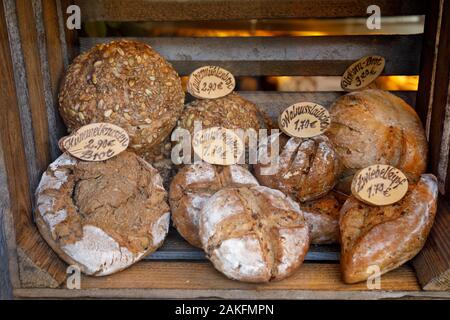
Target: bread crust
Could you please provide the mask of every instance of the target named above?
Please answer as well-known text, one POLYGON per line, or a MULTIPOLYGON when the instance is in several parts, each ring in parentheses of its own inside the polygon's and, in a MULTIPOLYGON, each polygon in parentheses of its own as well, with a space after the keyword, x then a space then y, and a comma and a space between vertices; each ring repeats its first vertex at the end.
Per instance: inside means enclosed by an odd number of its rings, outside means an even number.
POLYGON ((311 244, 328 244, 339 243, 339 214, 341 205, 333 194, 329 193, 323 197, 318 199, 302 203, 300 203, 300 207, 304 214, 304 216, 310 227, 311 233, 311 244))
POLYGON ((382 274, 394 269, 411 259, 422 249, 434 221, 436 211, 438 192, 437 181, 436 177, 430 174, 423 174, 416 185, 411 185, 409 191, 402 200, 392 205, 376 207, 362 203, 352 196, 347 200, 341 210, 340 217, 341 249, 341 267, 344 281, 349 284, 366 280, 370 275, 368 268, 373 265, 378 266, 382 274))
POLYGON ((39 230, 52 249, 67 263, 79 266, 81 271, 89 275, 101 276, 110 274, 124 269, 161 246, 168 231, 170 216, 169 208, 167 204, 167 194, 162 185, 161 178, 155 169, 133 153, 125 151, 115 157, 102 162, 88 162, 80 161, 65 153, 52 163, 43 175, 36 192, 36 206, 34 217, 39 230))
MULTIPOLYGON (((268 168, 275 161, 265 161, 265 164, 261 163, 254 165, 255 175, 260 183, 271 188, 278 189, 300 202, 308 201, 320 198, 329 192, 334 186, 341 172, 341 164, 334 147, 327 137, 323 135, 319 135, 311 138, 290 138, 284 146, 280 145, 280 153, 278 163, 275 164, 274 174, 268 175, 263 174, 262 170, 268 168)), ((276 134, 269 137, 269 147, 273 139, 280 139, 276 134)), ((275 152, 273 155, 269 148, 270 157, 274 157, 278 156, 275 152)))
POLYGON ((309 247, 310 239, 309 227, 298 204, 278 190, 272 189, 262 186, 231 188, 222 189, 214 194, 202 208, 200 216, 200 236, 204 250, 216 269, 232 279, 249 282, 265 282, 284 279, 293 273, 302 263, 309 247))
POLYGON ((176 229, 191 245, 198 247, 202 247, 199 235, 199 227, 200 211, 207 200, 216 192, 227 187, 233 187, 254 186, 259 185, 257 181, 249 171, 243 167, 237 165, 227 166, 217 166, 204 162, 196 164, 188 165, 183 167, 172 180, 169 193, 169 199, 172 215, 172 220, 176 229))
POLYGON ((152 147, 161 143, 170 133, 175 126, 184 106, 184 93, 179 76, 169 63, 148 45, 140 42, 127 40, 121 40, 98 45, 76 57, 68 69, 63 79, 59 95, 59 110, 62 117, 69 130, 73 130, 83 125, 95 122, 106 122, 118 125, 127 131, 130 137, 130 148, 139 154, 149 151, 152 147))
POLYGON ((344 168, 343 174, 337 188, 350 195, 350 186, 352 178, 356 171, 374 164, 389 164, 403 171, 411 181, 417 182, 421 174, 425 172, 428 148, 425 133, 419 118, 413 108, 400 98, 388 92, 374 89, 366 89, 366 90, 349 93, 337 99, 331 107, 330 112, 332 121, 329 130, 325 133, 333 143, 342 161, 344 168))
POLYGON ((186 129, 192 134, 194 133, 194 125, 196 121, 200 121, 203 129, 214 127, 222 127, 228 129, 254 129, 257 133, 260 128, 266 128, 265 119, 256 105, 235 93, 232 93, 224 97, 216 99, 203 99, 195 100, 187 105, 180 118, 178 127, 186 129))

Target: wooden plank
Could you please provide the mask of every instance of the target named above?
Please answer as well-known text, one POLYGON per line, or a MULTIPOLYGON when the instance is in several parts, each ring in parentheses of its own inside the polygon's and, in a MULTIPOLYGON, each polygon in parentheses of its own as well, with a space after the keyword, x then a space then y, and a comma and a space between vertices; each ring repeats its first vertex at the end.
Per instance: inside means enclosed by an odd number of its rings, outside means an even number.
MULTIPOLYGON (((292 276, 285 280, 264 284, 254 284, 230 280, 220 273, 208 262, 156 262, 142 261, 119 273, 110 276, 100 277, 83 276, 81 280, 81 289, 124 289, 128 288, 141 289, 151 288, 156 289, 187 289, 192 290, 205 289, 252 290, 256 291, 273 290, 324 290, 347 291, 367 291, 366 283, 347 285, 342 282, 339 264, 321 263, 304 263, 292 276)), ((381 277, 381 290, 416 291, 420 289, 413 270, 410 266, 403 266, 381 277)))
POLYGON ((28 93, 28 103, 32 118, 32 127, 34 135, 34 146, 36 150, 37 168, 39 176, 46 168, 50 160, 49 143, 47 115, 42 73, 41 68, 39 52, 35 17, 32 2, 28 0, 16 0, 16 6, 17 18, 20 35, 20 40, 25 68, 28 93))
POLYGON ((15 243, 11 234, 12 228, 8 217, 10 217, 10 201, 7 186, 6 170, 4 161, 2 144, 0 139, 0 300, 7 299, 11 299, 12 297, 13 281, 17 287, 18 281, 17 264, 17 260, 13 264, 13 252, 15 252, 15 243))
MULTIPOLYGON (((229 1, 219 0, 190 1, 170 0, 163 1, 159 0, 130 0, 126 1, 116 0, 100 0, 96 1, 84 0, 75 1, 81 8, 83 19, 87 21, 171 21, 214 20, 263 19, 330 17, 367 17, 366 11, 368 6, 374 4, 372 0, 342 0, 338 1, 322 0, 302 0, 298 1, 282 0, 275 1, 267 0, 233 0, 229 1)), ((375 4, 379 5, 384 16, 422 14, 425 10, 425 3, 421 1, 379 0, 375 4)))
POLYGON ((424 290, 450 290, 450 206, 449 202, 441 198, 438 207, 439 213, 436 217, 434 225, 427 240, 425 247, 413 261, 413 265, 416 271, 419 280, 424 290))
POLYGON ((388 299, 450 299, 450 292, 402 291, 386 291, 382 290, 362 291, 344 291, 322 290, 266 290, 262 291, 218 289, 210 290, 206 289, 192 290, 166 289, 85 289, 80 290, 58 289, 15 289, 14 294, 15 298, 22 299, 27 299, 31 298, 40 299, 59 299, 63 298, 70 299, 79 299, 83 298, 94 299, 103 299, 107 298, 116 299, 240 299, 253 300, 257 299, 265 300, 274 299, 278 300, 287 299, 291 300, 295 299, 300 300, 365 300, 388 299))
MULTIPOLYGON (((188 37, 176 38, 130 38, 148 43, 163 56, 172 63, 176 70, 182 75, 188 75, 196 68, 209 64, 222 66, 237 76, 252 75, 274 75, 337 76, 342 75, 348 66, 362 56, 376 54, 384 56, 386 60, 385 75, 415 75, 419 73, 419 65, 422 35, 384 35, 382 36, 335 36, 313 37, 262 37, 192 38, 188 37)), ((81 53, 97 44, 108 42, 119 38, 80 38, 81 53)))
MULTIPOLYGON (((0 61, 3 61, 0 65, 0 97, 1 95, 0 110, 2 115, 0 119, 0 137, 2 141, 6 171, 7 175, 9 196, 11 200, 11 211, 13 215, 19 259, 24 263, 20 265, 20 271, 30 271, 35 270, 42 278, 28 279, 54 286, 59 284, 65 277, 65 265, 57 257, 40 236, 32 220, 31 209, 31 198, 27 162, 25 153, 20 111, 16 89, 14 85, 14 71, 12 63, 4 5, 5 0, 0 7, 0 61)), ((27 273, 20 272, 20 279, 22 283, 29 278, 24 277, 27 273)), ((28 130, 32 130, 31 126, 28 130)))
POLYGON ((51 153, 52 160, 59 156, 60 152, 57 143, 62 136, 68 133, 58 111, 58 101, 59 85, 64 72, 64 51, 62 47, 63 39, 60 30, 59 18, 57 8, 57 0, 41 0, 41 17, 43 28, 45 35, 45 43, 42 49, 45 53, 45 63, 43 64, 44 78, 46 82, 46 94, 48 97, 47 113, 49 130, 51 153))
MULTIPOLYGON (((144 258, 146 260, 190 260, 205 261, 206 259, 204 252, 200 249, 192 246, 180 236, 178 232, 174 229, 171 229, 165 240, 163 245, 160 249, 144 258)), ((320 246, 316 245, 312 245, 308 253, 305 258, 305 261, 339 261, 339 247, 336 245, 324 245, 320 246)))

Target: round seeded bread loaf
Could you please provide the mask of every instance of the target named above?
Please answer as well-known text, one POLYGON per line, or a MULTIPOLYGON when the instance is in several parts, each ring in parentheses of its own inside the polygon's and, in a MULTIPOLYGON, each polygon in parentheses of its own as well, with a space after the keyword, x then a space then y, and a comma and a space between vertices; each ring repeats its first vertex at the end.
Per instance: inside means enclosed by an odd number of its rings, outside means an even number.
POLYGON ((280 141, 280 153, 271 151, 272 141, 279 138, 279 134, 274 134, 269 137, 268 150, 267 157, 262 157, 259 164, 254 165, 255 175, 261 184, 272 188, 281 190, 288 195, 301 202, 307 201, 319 198, 329 192, 334 186, 340 174, 341 168, 339 158, 332 144, 326 136, 321 135, 310 138, 290 138, 283 147, 280 141), (272 157, 278 157, 278 161, 274 160, 269 163, 268 158, 275 159, 272 157), (270 168, 274 170, 270 172, 263 172, 270 168))
POLYGON ((183 237, 191 244, 198 247, 202 246, 199 236, 199 226, 200 211, 207 200, 216 192, 226 187, 232 187, 255 186, 259 184, 250 172, 243 167, 238 165, 226 166, 217 166, 209 164, 205 162, 204 162, 183 167, 173 179, 170 188, 169 197, 173 223, 176 228, 183 237))
POLYGON ((139 154, 144 153, 154 146, 162 142, 170 133, 175 126, 184 106, 184 94, 179 76, 169 63, 147 44, 134 41, 123 40, 98 45, 77 57, 69 67, 62 83, 59 98, 59 107, 60 113, 69 130, 73 130, 83 125, 96 122, 107 122, 115 124, 125 129, 130 136, 130 147, 139 154))
POLYGON ((400 98, 388 92, 374 89, 353 92, 345 95, 336 100, 331 107, 330 112, 332 121, 329 129, 326 133, 334 144, 344 166, 344 171, 338 186, 339 190, 349 194, 351 181, 355 172, 373 164, 389 164, 403 171, 411 181, 416 181, 426 169, 427 155, 427 143, 425 133, 419 118, 413 108, 400 98))
POLYGON ((405 197, 397 203, 386 206, 372 206, 362 203, 352 196, 346 201, 341 210, 340 224, 341 242, 341 267, 343 274, 343 278, 346 283, 353 283, 363 281, 373 274, 368 268, 372 266, 378 266, 382 274, 394 269, 411 259, 422 249, 434 221, 436 211, 438 192, 437 181, 436 177, 430 174, 423 174, 417 184, 411 185, 405 197))
POLYGON ((201 211, 200 224, 200 237, 204 250, 216 269, 232 279, 250 282, 266 282, 272 280, 278 280, 288 277, 301 265, 308 250, 310 241, 309 228, 297 203, 279 191, 262 186, 230 188, 222 189, 216 193, 206 202, 201 211))
POLYGON ((263 114, 259 111, 256 105, 235 93, 232 93, 224 97, 216 99, 204 99, 196 100, 188 104, 180 118, 178 127, 189 130, 191 134, 194 132, 194 125, 196 121, 200 121, 203 129, 214 127, 222 127, 228 129, 254 129, 257 133, 260 128, 265 128, 266 124, 263 114))
POLYGON ((154 168, 133 153, 125 151, 113 158, 102 162, 88 162, 80 161, 65 153, 52 163, 43 175, 36 192, 36 201, 35 220, 40 231, 44 238, 56 253, 69 264, 79 266, 81 271, 89 275, 102 276, 122 270, 158 248, 162 243, 168 231, 170 216, 166 192, 163 187, 160 176, 154 168))

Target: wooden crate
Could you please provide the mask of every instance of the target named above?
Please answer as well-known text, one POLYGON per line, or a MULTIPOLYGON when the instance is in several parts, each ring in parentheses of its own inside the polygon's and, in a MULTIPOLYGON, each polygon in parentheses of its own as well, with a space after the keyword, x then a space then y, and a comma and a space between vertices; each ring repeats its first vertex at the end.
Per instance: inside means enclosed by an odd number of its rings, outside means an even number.
MULTIPOLYGON (((430 148, 429 171, 437 175, 440 182, 440 196, 437 219, 424 249, 413 261, 383 276, 380 290, 368 290, 365 284, 345 285, 340 279, 338 246, 312 246, 302 267, 291 277, 283 281, 267 284, 251 284, 228 280, 206 261, 202 252, 191 247, 173 230, 160 250, 125 271, 106 277, 83 277, 80 290, 65 289, 66 265, 57 257, 40 236, 32 220, 33 194, 42 173, 51 161, 59 155, 57 141, 66 132, 56 110, 58 85, 65 68, 75 55, 97 43, 112 40, 105 38, 83 38, 64 27, 67 6, 74 2, 67 0, 2 0, 0 8, 0 48, 1 110, 0 123, 0 292, 2 297, 31 298, 82 298, 89 297, 150 298, 267 298, 354 299, 404 298, 450 298, 450 169, 449 161, 450 120, 449 80, 450 60, 450 16, 450 0, 433 0, 429 5, 422 1, 378 0, 307 0, 289 1, 247 0, 231 1, 123 0, 75 1, 81 8, 82 18, 86 21, 210 21, 216 20, 351 17, 366 16, 366 8, 373 3, 379 5, 383 16, 426 15, 425 33, 414 35, 327 36, 315 37, 165 38, 142 38, 169 60, 181 75, 186 75, 199 66, 210 64, 222 66, 239 76, 283 75, 340 76, 351 62, 367 54, 379 54, 386 58, 385 75, 420 75, 419 91, 395 92, 415 107, 427 129, 430 148)), ((315 101, 327 106, 343 92, 240 92, 243 96, 253 101, 275 118, 283 108, 292 103, 304 100, 315 101)))

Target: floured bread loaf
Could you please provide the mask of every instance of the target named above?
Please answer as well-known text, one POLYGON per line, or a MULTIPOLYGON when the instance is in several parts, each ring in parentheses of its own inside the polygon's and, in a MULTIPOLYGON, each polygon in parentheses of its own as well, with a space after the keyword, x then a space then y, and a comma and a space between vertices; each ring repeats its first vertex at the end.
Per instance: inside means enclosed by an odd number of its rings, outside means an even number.
POLYGON ((184 106, 184 94, 180 78, 177 73, 169 63, 146 43, 127 40, 121 40, 97 45, 76 57, 68 69, 62 82, 59 97, 59 110, 62 117, 69 130, 73 130, 86 124, 98 122, 106 122, 115 124, 126 130, 130 137, 130 149, 141 155, 160 143, 170 134, 183 110, 184 106))
POLYGON ((65 153, 52 163, 42 177, 36 193, 36 202, 35 219, 40 232, 48 243, 59 256, 69 264, 78 265, 83 272, 89 275, 102 276, 124 269, 159 247, 167 234, 170 218, 169 208, 166 202, 167 194, 163 187, 160 176, 153 167, 131 152, 123 152, 117 156, 102 162, 89 162, 79 161, 65 153))
POLYGON ((368 166, 376 164, 389 164, 403 171, 411 181, 416 182, 426 168, 427 156, 427 143, 425 134, 419 118, 413 108, 400 98, 386 91, 371 89, 353 92, 345 95, 336 100, 331 107, 330 112, 332 121, 329 129, 326 133, 334 144, 344 166, 344 172, 338 185, 338 189, 349 194, 351 182, 355 172, 368 166))
POLYGON ((423 174, 416 185, 411 185, 409 191, 402 200, 394 204, 386 206, 372 206, 364 204, 352 196, 347 200, 341 210, 340 224, 341 240, 341 265, 344 282, 353 283, 366 280, 371 274, 368 270, 369 266, 377 265, 383 274, 398 267, 415 256, 423 247, 433 223, 436 211, 436 204, 438 195, 437 180, 432 174, 423 174))
POLYGON ((279 191, 262 186, 231 188, 222 189, 216 193, 206 202, 201 211, 200 226, 200 237, 204 250, 216 269, 232 279, 250 282, 266 282, 272 280, 278 280, 288 277, 301 265, 308 250, 310 241, 309 228, 297 203, 279 191))
MULTIPOLYGON (((278 162, 272 161, 270 162, 266 159, 254 166, 255 175, 261 184, 272 188, 281 190, 288 195, 301 202, 317 199, 326 194, 334 187, 341 170, 340 162, 336 152, 332 144, 327 137, 323 135, 310 138, 290 138, 283 146, 280 142, 280 151, 278 162), (264 170, 268 170, 272 165, 273 170, 273 174, 265 174, 264 170)), ((272 152, 270 147, 273 139, 279 139, 279 135, 271 135, 269 138, 269 149, 267 157, 278 157, 278 152, 272 152)))
POLYGON ((304 216, 310 227, 311 233, 311 244, 324 244, 339 243, 339 214, 341 205, 333 194, 329 193, 323 197, 318 199, 302 203, 300 203, 301 210, 303 211, 304 216))
POLYGON ((226 187, 232 187, 255 186, 259 184, 250 172, 241 166, 236 165, 228 166, 217 166, 209 164, 205 162, 200 163, 187 166, 180 170, 172 181, 169 194, 172 217, 174 225, 181 235, 191 244, 198 247, 202 247, 199 235, 199 223, 200 211, 205 203, 215 192, 226 187))

